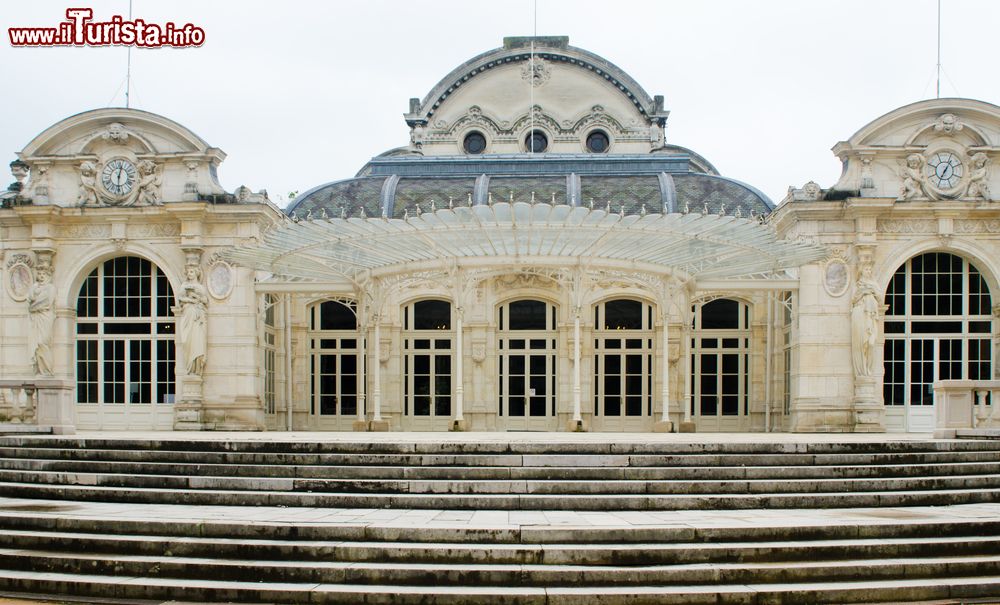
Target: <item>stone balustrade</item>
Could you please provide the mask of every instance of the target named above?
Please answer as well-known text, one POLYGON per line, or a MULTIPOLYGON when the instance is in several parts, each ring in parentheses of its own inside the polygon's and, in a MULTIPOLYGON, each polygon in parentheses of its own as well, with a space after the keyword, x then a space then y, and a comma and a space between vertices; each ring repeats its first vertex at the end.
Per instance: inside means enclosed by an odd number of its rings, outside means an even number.
POLYGON ((74 382, 51 378, 34 378, 32 379, 0 379, 0 419, 4 422, 28 426, 32 425, 48 427, 55 434, 71 434, 75 432, 75 411, 72 400, 74 382))
POLYGON ((983 429, 1000 427, 1000 415, 995 413, 997 397, 1000 396, 1000 380, 941 380, 934 383, 935 407, 936 420, 934 434, 935 438, 954 438, 960 429, 983 429))

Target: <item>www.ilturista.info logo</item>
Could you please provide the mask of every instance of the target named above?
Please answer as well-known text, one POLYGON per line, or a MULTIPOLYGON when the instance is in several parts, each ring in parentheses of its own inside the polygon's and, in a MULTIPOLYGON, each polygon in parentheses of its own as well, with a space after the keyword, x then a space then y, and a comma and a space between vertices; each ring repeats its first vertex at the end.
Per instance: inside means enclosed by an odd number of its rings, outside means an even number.
POLYGON ((180 26, 172 22, 161 24, 149 23, 141 19, 128 20, 117 14, 107 21, 93 21, 93 10, 89 8, 70 8, 65 11, 67 19, 54 27, 9 27, 8 32, 11 45, 31 47, 56 46, 105 46, 116 45, 152 48, 165 47, 200 47, 205 41, 205 30, 190 23, 180 26))

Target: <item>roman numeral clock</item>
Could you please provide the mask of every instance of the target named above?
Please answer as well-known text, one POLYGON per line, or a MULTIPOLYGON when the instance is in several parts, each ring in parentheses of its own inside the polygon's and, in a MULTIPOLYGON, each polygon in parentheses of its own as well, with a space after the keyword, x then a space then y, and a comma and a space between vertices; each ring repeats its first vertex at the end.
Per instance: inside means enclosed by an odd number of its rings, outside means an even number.
POLYGON ((131 194, 136 185, 137 179, 137 168, 132 162, 124 158, 115 158, 110 160, 105 164, 101 174, 101 183, 104 189, 112 196, 120 200, 131 194))

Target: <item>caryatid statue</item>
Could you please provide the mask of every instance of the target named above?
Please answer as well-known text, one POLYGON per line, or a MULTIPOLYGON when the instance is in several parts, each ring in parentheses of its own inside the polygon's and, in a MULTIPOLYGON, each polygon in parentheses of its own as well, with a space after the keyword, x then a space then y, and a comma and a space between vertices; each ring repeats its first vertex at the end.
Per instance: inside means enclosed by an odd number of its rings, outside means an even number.
POLYGON ((29 289, 27 299, 30 322, 29 340, 29 351, 32 357, 35 375, 52 376, 54 365, 52 347, 53 342, 55 318, 55 288, 51 281, 52 277, 52 269, 48 263, 39 263, 36 272, 36 279, 29 289))
POLYGON ((871 265, 866 263, 862 267, 862 274, 857 282, 854 296, 852 300, 851 320, 852 338, 852 356, 855 376, 871 377, 874 373, 875 359, 875 351, 878 329, 878 315, 880 306, 877 288, 871 277, 872 270, 871 265))
POLYGON ((177 335, 180 348, 186 365, 185 370, 187 374, 201 376, 205 367, 207 347, 207 310, 208 298, 206 288, 201 284, 202 272, 198 265, 189 263, 186 268, 186 280, 181 286, 174 312, 179 315, 177 335))

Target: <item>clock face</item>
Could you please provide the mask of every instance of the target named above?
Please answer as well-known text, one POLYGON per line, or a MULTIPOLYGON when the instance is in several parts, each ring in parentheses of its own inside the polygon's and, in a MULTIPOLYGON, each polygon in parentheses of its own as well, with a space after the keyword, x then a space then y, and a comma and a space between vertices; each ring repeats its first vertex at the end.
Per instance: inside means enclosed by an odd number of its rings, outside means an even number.
POLYGON ((950 152, 938 152, 929 158, 926 165, 926 175, 931 184, 941 189, 952 189, 958 186, 964 174, 964 167, 962 161, 954 154, 950 152))
POLYGON ((104 188, 113 195, 121 197, 129 194, 133 189, 136 183, 137 171, 136 167, 129 160, 121 158, 115 158, 106 163, 101 175, 101 181, 104 188))

